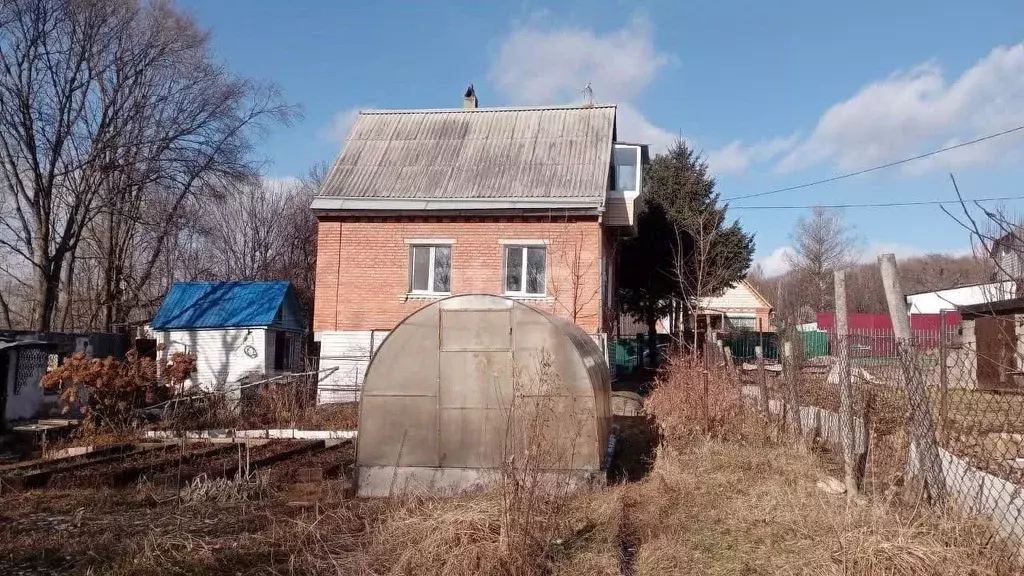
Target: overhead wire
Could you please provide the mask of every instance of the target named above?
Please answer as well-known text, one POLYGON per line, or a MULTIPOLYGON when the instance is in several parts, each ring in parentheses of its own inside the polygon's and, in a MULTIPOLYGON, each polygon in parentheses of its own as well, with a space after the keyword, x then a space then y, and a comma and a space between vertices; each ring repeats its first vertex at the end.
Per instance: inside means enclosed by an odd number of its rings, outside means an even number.
MULTIPOLYGON (((765 205, 743 206, 729 206, 730 210, 798 210, 811 209, 816 207, 834 209, 859 208, 903 207, 933 205, 958 204, 962 202, 958 199, 952 200, 918 201, 894 202, 866 203, 826 204, 798 205, 765 205)), ((1024 199, 1024 195, 1013 196, 963 199, 963 203, 1004 201, 1024 199)))
POLYGON ((732 201, 772 195, 811 187, 829 183, 893 167, 915 161, 963 147, 969 146, 1024 130, 1024 125, 1022 125, 999 132, 987 135, 968 141, 959 143, 911 157, 823 179, 767 191, 724 198, 723 201, 732 201))

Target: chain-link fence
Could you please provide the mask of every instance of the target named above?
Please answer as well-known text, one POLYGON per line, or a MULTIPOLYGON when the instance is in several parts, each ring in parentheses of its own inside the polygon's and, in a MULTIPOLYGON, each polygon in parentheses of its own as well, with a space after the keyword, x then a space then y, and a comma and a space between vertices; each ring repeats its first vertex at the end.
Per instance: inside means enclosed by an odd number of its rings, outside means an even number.
POLYGON ((990 520, 1024 559, 1024 374, 1018 345, 1017 322, 999 322, 993 331, 980 320, 965 320, 962 326, 927 332, 917 330, 908 341, 899 341, 891 332, 865 331, 844 335, 829 334, 829 355, 807 357, 799 332, 781 336, 779 360, 759 358, 753 361, 732 359, 729 347, 712 347, 706 352, 713 363, 733 368, 747 398, 772 419, 833 455, 843 466, 838 475, 849 472, 848 487, 867 493, 884 493, 896 485, 925 502, 938 505, 951 504, 990 520))

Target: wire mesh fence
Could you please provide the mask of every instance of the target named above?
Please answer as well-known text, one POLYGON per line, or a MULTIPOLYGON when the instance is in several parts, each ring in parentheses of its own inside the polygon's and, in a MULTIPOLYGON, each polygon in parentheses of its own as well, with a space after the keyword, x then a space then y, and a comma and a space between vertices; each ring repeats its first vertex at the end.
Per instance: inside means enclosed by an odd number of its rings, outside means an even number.
POLYGON ((902 341, 883 331, 855 331, 845 335, 829 334, 829 355, 808 355, 797 332, 780 337, 780 359, 733 360, 729 348, 710 345, 705 352, 709 364, 731 370, 749 402, 767 417, 828 451, 852 473, 852 489, 867 493, 884 493, 896 486, 934 505, 953 504, 971 513, 990 519, 1015 550, 1024 552, 1024 373, 1020 369, 1016 323, 1005 323, 989 335, 972 321, 961 326, 914 332, 912 338, 902 341))

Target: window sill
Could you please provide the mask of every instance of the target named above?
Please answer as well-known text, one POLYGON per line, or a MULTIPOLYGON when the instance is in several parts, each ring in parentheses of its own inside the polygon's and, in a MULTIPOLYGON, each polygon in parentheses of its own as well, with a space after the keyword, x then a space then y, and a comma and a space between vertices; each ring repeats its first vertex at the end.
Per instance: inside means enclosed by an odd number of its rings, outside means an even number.
POLYGON ((543 295, 506 294, 500 295, 503 297, 514 300, 521 301, 532 302, 553 303, 555 299, 551 296, 543 295))
POLYGON ((416 300, 435 300, 450 297, 453 293, 433 293, 411 292, 410 293, 406 293, 402 299, 403 301, 416 300))

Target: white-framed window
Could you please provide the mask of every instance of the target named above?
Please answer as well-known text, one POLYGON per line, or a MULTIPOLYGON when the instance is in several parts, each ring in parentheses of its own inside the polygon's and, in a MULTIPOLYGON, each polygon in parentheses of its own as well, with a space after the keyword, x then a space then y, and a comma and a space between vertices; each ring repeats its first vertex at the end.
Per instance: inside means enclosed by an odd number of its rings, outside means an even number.
POLYGON ((417 245, 409 245, 409 292, 415 294, 451 294, 451 245, 445 244, 417 245))
POLYGON ((542 245, 505 245, 504 250, 504 264, 503 285, 504 293, 508 295, 521 296, 544 296, 546 283, 546 248, 542 245))
POLYGON ((613 151, 613 189, 618 192, 634 192, 638 191, 639 180, 638 172, 640 148, 637 146, 616 144, 613 151))

